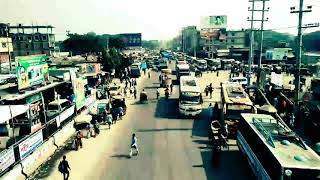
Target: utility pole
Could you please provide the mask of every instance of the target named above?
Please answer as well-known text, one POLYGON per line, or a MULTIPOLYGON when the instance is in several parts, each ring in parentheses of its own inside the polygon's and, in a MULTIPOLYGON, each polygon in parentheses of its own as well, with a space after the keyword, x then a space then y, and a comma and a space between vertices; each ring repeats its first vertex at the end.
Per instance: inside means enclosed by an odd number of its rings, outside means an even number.
MULTIPOLYGON (((265 2, 270 0, 250 0, 248 1, 252 3, 251 7, 248 8, 248 11, 251 11, 251 18, 248 17, 247 20, 251 22, 250 33, 250 43, 249 58, 248 63, 249 71, 247 79, 248 77, 248 84, 251 85, 251 81, 252 71, 251 67, 254 61, 254 22, 257 21, 261 22, 261 27, 260 32, 261 30, 260 39, 260 52, 258 64, 259 73, 260 73, 261 63, 262 59, 263 41, 263 34, 264 22, 269 20, 267 19, 269 18, 265 19, 265 12, 270 10, 269 9, 269 7, 266 11, 265 6, 265 2), (262 14, 262 15, 261 19, 255 19, 254 17, 254 13, 256 12, 261 12, 262 14), (256 2, 262 2, 262 9, 255 9, 256 2)), ((259 82, 259 74, 258 75, 258 84, 259 82)))
POLYGON ((10 46, 9 43, 9 24, 7 24, 6 29, 6 37, 7 45, 8 53, 9 67, 9 74, 10 74, 12 69, 11 60, 10 46))
POLYGON ((193 36, 194 42, 194 49, 193 47, 194 51, 194 57, 196 57, 196 53, 197 43, 197 29, 194 34, 194 38, 193 36))
POLYGON ((307 10, 303 10, 303 0, 299 0, 299 9, 300 10, 296 11, 294 6, 290 8, 291 12, 289 13, 298 13, 299 18, 298 21, 298 45, 296 61, 296 65, 295 82, 295 107, 297 108, 299 104, 299 100, 300 82, 300 76, 301 72, 300 70, 301 66, 302 48, 302 23, 303 13, 310 12, 312 11, 312 6, 307 6, 307 10))

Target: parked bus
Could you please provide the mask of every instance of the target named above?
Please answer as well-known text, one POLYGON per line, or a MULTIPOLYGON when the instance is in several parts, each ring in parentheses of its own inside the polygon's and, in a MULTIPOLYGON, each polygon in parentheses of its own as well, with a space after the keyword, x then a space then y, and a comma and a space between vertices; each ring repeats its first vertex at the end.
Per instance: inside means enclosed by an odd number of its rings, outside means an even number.
POLYGON ((181 76, 188 76, 192 75, 190 73, 190 66, 187 64, 178 64, 176 68, 176 72, 177 80, 179 80, 181 76))
POLYGON ((206 71, 207 69, 207 61, 202 59, 201 60, 197 59, 199 60, 195 60, 195 66, 198 70, 202 71, 206 71))
POLYGON ((245 113, 241 115, 241 120, 239 124, 237 138, 237 143, 240 150, 245 156, 247 159, 251 168, 257 179, 266 180, 295 180, 306 179, 311 180, 320 178, 320 157, 309 147, 281 120, 277 120, 270 115, 262 114, 255 114, 245 113))
POLYGON ((190 115, 195 116, 200 114, 202 110, 202 102, 201 89, 197 81, 197 78, 192 76, 181 76, 180 79, 180 87, 179 92, 180 90, 179 99, 179 111, 181 115, 190 115))
POLYGON ((221 68, 224 70, 231 70, 233 62, 235 62, 235 60, 233 59, 224 59, 222 60, 221 61, 221 68))

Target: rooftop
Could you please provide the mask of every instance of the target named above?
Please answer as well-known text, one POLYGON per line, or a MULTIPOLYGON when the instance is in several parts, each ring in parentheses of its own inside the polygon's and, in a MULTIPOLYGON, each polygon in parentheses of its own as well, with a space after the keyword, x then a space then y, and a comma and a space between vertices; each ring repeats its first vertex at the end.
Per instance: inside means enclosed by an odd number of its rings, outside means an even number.
POLYGON ((311 148, 304 144, 300 137, 296 135, 285 125, 273 118, 272 116, 263 114, 251 114, 245 113, 241 115, 245 121, 249 123, 250 127, 254 130, 263 141, 264 143, 283 167, 292 168, 320 169, 320 158, 311 148))

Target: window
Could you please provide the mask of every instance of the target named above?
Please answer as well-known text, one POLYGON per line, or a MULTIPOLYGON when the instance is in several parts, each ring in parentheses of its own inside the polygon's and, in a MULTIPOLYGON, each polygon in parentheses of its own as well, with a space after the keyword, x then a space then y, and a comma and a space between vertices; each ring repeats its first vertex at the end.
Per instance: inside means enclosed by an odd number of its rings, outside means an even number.
POLYGON ((235 33, 232 33, 232 36, 235 36, 235 33))
POLYGON ((2 48, 6 48, 7 46, 7 44, 6 43, 2 43, 2 48))
POLYGON ((13 35, 12 40, 16 40, 16 37, 14 36, 13 35))
POLYGON ((41 51, 42 54, 45 54, 45 51, 41 51))
POLYGON ((231 42, 234 43, 235 41, 236 40, 232 39, 231 42))
POLYGON ((22 38, 24 37, 20 36, 18 37, 19 41, 22 41, 24 39, 22 38))
POLYGON ((33 37, 35 38, 34 39, 37 41, 39 40, 39 36, 37 35, 33 37))
POLYGON ((9 135, 8 130, 6 124, 0 124, 0 136, 8 136, 9 135))
POLYGON ((29 48, 29 44, 26 44, 25 47, 27 50, 29 48))
POLYGON ((220 40, 220 42, 223 42, 223 40, 220 40))
POLYGON ((33 38, 30 36, 28 36, 27 39, 30 40, 33 38))
POLYGON ((28 55, 31 53, 27 52, 27 56, 28 55))
POLYGON ((42 38, 43 41, 46 41, 47 40, 47 36, 45 35, 43 35, 42 38))

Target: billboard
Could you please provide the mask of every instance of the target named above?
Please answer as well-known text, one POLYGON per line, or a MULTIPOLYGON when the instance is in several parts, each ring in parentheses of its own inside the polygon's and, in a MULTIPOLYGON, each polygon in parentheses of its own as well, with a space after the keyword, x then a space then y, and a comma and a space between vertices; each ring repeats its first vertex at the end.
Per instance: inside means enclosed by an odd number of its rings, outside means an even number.
POLYGON ((128 33, 126 34, 120 34, 120 36, 123 42, 125 47, 141 47, 142 45, 142 37, 141 33, 128 33))
POLYGON ((39 131, 30 137, 29 137, 23 141, 19 144, 19 152, 21 160, 28 156, 30 154, 38 147, 42 144, 43 140, 42 130, 39 131))
POLYGON ((78 69, 79 67, 79 72, 83 74, 88 73, 92 74, 90 73, 92 73, 96 74, 100 72, 101 71, 101 67, 99 63, 85 63, 77 65, 78 69))
POLYGON ((12 147, 11 148, 4 150, 0 152, 0 173, 2 173, 4 171, 14 163, 15 163, 15 160, 14 151, 12 147))
POLYGON ((226 29, 201 29, 200 34, 201 38, 211 40, 211 39, 218 40, 225 40, 227 36, 226 35, 226 29))
POLYGON ((83 78, 79 78, 75 80, 74 92, 76 101, 76 109, 78 110, 84 106, 85 104, 85 82, 83 78))
POLYGON ((207 28, 210 29, 210 28, 215 29, 227 28, 227 17, 226 15, 223 15, 219 16, 209 16, 201 17, 200 26, 201 29, 207 28))
POLYGON ((16 71, 18 83, 18 88, 19 90, 28 88, 38 84, 40 84, 45 81, 48 80, 48 65, 46 61, 47 57, 46 55, 35 55, 33 56, 18 56, 15 61, 16 63, 16 71))

